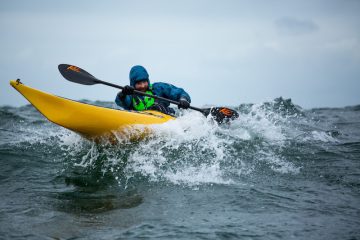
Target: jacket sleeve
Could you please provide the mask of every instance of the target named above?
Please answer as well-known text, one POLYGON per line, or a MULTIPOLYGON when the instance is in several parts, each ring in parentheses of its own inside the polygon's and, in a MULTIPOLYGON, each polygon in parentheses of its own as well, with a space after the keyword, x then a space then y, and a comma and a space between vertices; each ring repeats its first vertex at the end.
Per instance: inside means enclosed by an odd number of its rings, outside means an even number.
POLYGON ((120 93, 118 93, 115 99, 115 103, 119 106, 127 110, 131 110, 131 103, 132 97, 128 95, 126 96, 122 96, 120 91, 120 93))
POLYGON ((153 90, 156 95, 163 97, 168 98, 175 101, 179 101, 180 99, 181 98, 185 98, 190 104, 191 100, 191 99, 188 93, 182 89, 170 84, 161 82, 158 82, 153 84, 153 90))

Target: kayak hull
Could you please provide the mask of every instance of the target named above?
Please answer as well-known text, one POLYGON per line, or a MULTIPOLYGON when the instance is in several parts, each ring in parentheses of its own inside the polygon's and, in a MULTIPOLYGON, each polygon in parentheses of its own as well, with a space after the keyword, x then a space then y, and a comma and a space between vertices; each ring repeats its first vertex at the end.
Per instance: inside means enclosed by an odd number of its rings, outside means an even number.
MULTIPOLYGON (((18 81, 11 80, 10 85, 16 89, 20 93, 43 115, 50 121, 56 124, 85 136, 87 138, 97 138, 109 134, 118 136, 125 132, 129 134, 129 130, 135 126, 145 126, 143 133, 139 134, 147 134, 146 126, 163 123, 176 118, 156 111, 147 111, 139 112, 113 109, 87 104, 57 96, 27 86, 18 81)), ((137 128, 138 133, 141 128, 137 128)))

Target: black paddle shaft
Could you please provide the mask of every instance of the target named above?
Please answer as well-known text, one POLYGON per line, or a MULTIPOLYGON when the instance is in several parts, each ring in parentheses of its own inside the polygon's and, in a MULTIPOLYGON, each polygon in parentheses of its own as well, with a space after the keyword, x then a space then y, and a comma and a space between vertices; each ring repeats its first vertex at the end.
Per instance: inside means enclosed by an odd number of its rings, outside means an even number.
MULTIPOLYGON (((172 103, 176 105, 177 105, 181 104, 177 101, 176 101, 169 99, 161 97, 154 95, 149 94, 136 90, 134 90, 134 93, 138 95, 141 95, 149 97, 156 99, 161 100, 172 103)), ((97 79, 99 84, 100 83, 109 86, 114 87, 120 89, 124 89, 124 87, 114 84, 102 81, 102 80, 97 79)), ((191 106, 189 106, 189 108, 194 110, 199 111, 203 113, 203 110, 199 108, 191 106)))
MULTIPOLYGON (((100 80, 84 70, 76 66, 72 65, 64 64, 59 64, 58 68, 63 77, 69 81, 85 85, 101 84, 120 89, 124 89, 124 87, 115 84, 100 80)), ((234 110, 224 107, 217 107, 205 109, 197 108, 198 107, 189 106, 189 108, 203 113, 207 117, 210 113, 217 122, 221 123, 225 121, 233 120, 239 117, 239 114, 234 110)), ((161 100, 172 103, 179 106, 180 102, 150 94, 148 94, 134 89, 134 93, 138 95, 147 96, 156 99, 161 100)))
MULTIPOLYGON (((77 83, 83 84, 84 85, 88 85, 101 84, 120 89, 124 89, 124 87, 104 81, 98 79, 89 73, 82 69, 73 65, 63 64, 59 64, 58 68, 63 77, 70 81, 77 83)), ((177 101, 161 97, 155 95, 151 95, 140 91, 134 90, 134 93, 138 95, 147 96, 156 99, 161 100, 172 103, 177 105, 181 104, 177 101)), ((201 109, 196 107, 191 106, 188 108, 204 113, 204 110, 201 109)))

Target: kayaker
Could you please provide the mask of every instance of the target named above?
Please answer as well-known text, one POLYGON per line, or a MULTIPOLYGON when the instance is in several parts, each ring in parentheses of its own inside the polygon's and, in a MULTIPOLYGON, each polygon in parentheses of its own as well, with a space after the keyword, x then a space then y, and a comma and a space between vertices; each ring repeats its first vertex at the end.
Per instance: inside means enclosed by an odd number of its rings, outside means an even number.
POLYGON ((158 100, 150 97, 145 96, 141 96, 134 94, 134 90, 136 90, 150 94, 170 99, 179 102, 178 107, 185 109, 189 108, 191 100, 189 94, 182 89, 170 84, 161 82, 156 82, 150 85, 149 75, 146 69, 143 66, 137 65, 131 68, 129 76, 130 80, 130 86, 126 85, 123 90, 118 93, 115 100, 116 104, 122 107, 127 110, 135 110, 139 111, 148 110, 155 110, 160 111, 167 114, 175 114, 175 110, 169 107, 170 103, 165 101, 158 100))

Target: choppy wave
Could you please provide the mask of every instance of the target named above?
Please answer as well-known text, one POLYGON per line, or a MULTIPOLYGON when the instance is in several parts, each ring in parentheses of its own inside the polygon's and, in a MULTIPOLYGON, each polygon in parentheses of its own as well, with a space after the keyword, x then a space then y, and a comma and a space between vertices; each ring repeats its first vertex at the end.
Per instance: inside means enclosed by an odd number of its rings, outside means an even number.
MULTIPOLYGON (((54 161, 58 161, 64 163, 61 171, 71 179, 76 171, 80 171, 88 174, 92 174, 101 180, 105 176, 116 181, 120 186, 127 187, 133 182, 143 181, 190 186, 197 186, 203 184, 241 184, 244 177, 250 178, 268 174, 285 174, 296 175, 302 172, 304 155, 311 154, 316 149, 324 149, 327 143, 333 143, 341 141, 342 134, 331 122, 321 120, 324 109, 312 110, 304 110, 300 107, 293 104, 290 99, 277 98, 273 101, 259 104, 244 104, 237 107, 241 117, 228 125, 218 125, 211 120, 194 111, 185 111, 174 121, 152 126, 154 134, 142 141, 136 143, 122 142, 116 145, 108 143, 97 144, 87 140, 72 132, 52 124, 47 121, 29 105, 20 108, 2 107, 0 113, 2 118, 0 129, 2 138, 0 147, 14 150, 24 148, 30 151, 51 153, 54 161)), ((347 111, 356 111, 357 107, 343 109, 347 111)))

